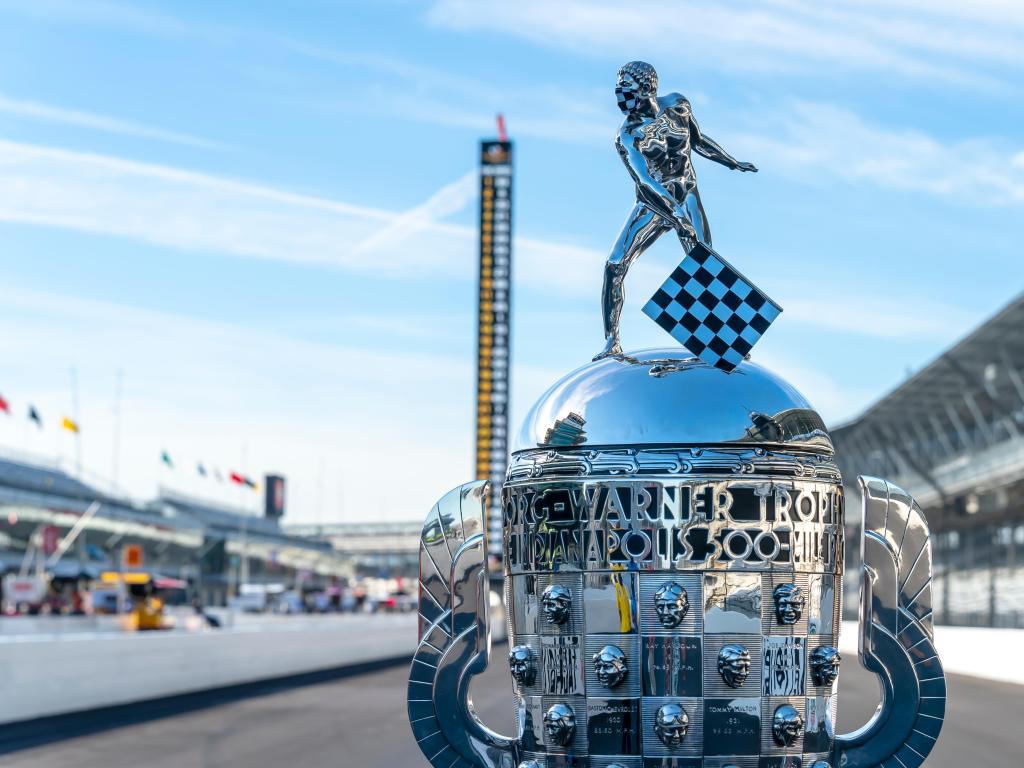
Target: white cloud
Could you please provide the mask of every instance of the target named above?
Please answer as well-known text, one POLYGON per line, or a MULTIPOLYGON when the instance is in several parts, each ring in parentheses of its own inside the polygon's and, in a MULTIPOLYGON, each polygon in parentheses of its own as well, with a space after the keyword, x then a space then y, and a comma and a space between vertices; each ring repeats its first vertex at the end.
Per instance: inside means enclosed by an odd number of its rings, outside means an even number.
POLYGON ((130 238, 164 246, 297 263, 316 264, 372 274, 458 273, 463 268, 450 246, 453 239, 469 239, 470 229, 430 220, 420 212, 415 231, 420 246, 415 249, 398 248, 361 256, 351 244, 365 241, 401 216, 403 212, 382 210, 164 166, 54 148, 0 141, 0 169, 5 181, 0 187, 0 219, 130 238))
POLYGON ((883 3, 848 0, 824 5, 813 0, 750 0, 725 4, 650 0, 641 8, 620 3, 589 0, 524 0, 514 3, 478 3, 471 0, 437 0, 427 16, 435 24, 458 30, 479 30, 521 37, 551 47, 625 59, 636 57, 636 41, 642 39, 645 53, 673 61, 730 70, 787 72, 818 75, 823 64, 839 71, 869 71, 971 86, 1006 86, 989 72, 995 66, 1024 66, 1021 42, 1024 15, 1019 4, 990 2, 976 15, 952 3, 883 3))
POLYGON ((167 130, 132 121, 30 101, 14 99, 0 94, 0 112, 18 117, 122 135, 131 136, 203 148, 216 148, 221 146, 215 142, 187 134, 167 130))
POLYGON ((285 37, 277 41, 291 51, 321 62, 372 75, 372 84, 365 88, 358 105, 349 100, 327 98, 326 103, 339 109, 371 109, 376 113, 388 113, 410 121, 474 130, 483 135, 496 133, 495 116, 500 112, 508 116, 510 132, 519 137, 532 137, 567 143, 608 146, 614 132, 614 118, 619 114, 609 90, 570 91, 547 82, 537 82, 524 87, 514 79, 499 83, 478 80, 459 72, 437 69, 425 64, 372 53, 332 49, 285 37))
MULTIPOLYGON (((475 227, 442 221, 475 201, 474 173, 468 173, 437 191, 428 201, 405 212, 378 209, 155 164, 0 140, 0 171, 5 181, 0 187, 0 221, 19 222, 133 239, 162 246, 293 263, 309 264, 386 277, 453 276, 469 280, 475 272, 475 227)), ((513 244, 517 255, 517 278, 526 284, 549 290, 578 292, 581 274, 588 291, 594 278, 598 283, 605 254, 584 247, 519 237, 513 244)))
POLYGON ((433 226, 436 222, 461 211, 475 200, 477 177, 476 171, 469 171, 457 180, 442 187, 423 203, 394 217, 386 226, 380 227, 367 237, 353 246, 350 254, 362 256, 370 252, 384 250, 414 237, 433 226))
MULTIPOLYGON (((0 186, 0 219, 128 238, 169 247, 328 267, 388 278, 443 276, 472 280, 475 268, 475 227, 444 221, 472 204, 476 197, 473 171, 436 191, 427 201, 404 212, 371 208, 326 198, 298 194, 263 185, 106 156, 0 141, 0 169, 6 182, 0 186)), ((730 137, 738 151, 756 158, 765 171, 804 176, 813 184, 830 175, 847 181, 921 192, 974 203, 1019 204, 1024 201, 1024 170, 990 143, 975 141, 946 144, 919 132, 886 130, 834 105, 794 104, 780 125, 781 138, 746 134, 730 137)), ((514 243, 516 284, 546 294, 598 296, 606 250, 574 243, 519 236, 514 243)), ((910 308, 900 323, 865 323, 858 331, 872 335, 917 338, 936 332, 928 317, 949 316, 953 308, 910 308)), ((798 299, 787 303, 791 317, 819 324, 821 313, 815 302, 798 299)), ((655 286, 662 276, 656 267, 641 260, 632 270, 631 283, 655 286)), ((871 317, 892 317, 889 311, 871 317)), ((907 308, 906 298, 895 304, 907 308)))
POLYGON ((955 199, 962 205, 1000 205, 1024 203, 1024 167, 1014 161, 1020 149, 994 140, 975 138, 953 141, 943 141, 918 130, 889 128, 872 123, 845 107, 827 103, 794 102, 778 109, 773 124, 777 132, 771 136, 760 133, 734 134, 729 142, 756 159, 766 172, 778 170, 810 180, 832 177, 852 182, 955 199))
POLYGON ((113 2, 106 0, 36 0, 26 3, 15 0, 0 0, 0 8, 6 12, 58 23, 77 25, 91 25, 128 30, 161 36, 176 37, 188 34, 189 26, 180 20, 151 8, 143 8, 136 4, 113 2))

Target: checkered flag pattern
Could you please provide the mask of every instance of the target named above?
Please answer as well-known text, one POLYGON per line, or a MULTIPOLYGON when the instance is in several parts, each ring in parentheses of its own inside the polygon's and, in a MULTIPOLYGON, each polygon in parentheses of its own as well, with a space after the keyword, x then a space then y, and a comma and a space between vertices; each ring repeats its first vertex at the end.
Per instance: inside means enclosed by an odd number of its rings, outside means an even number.
POLYGON ((698 243, 652 297, 642 310, 646 314, 691 352, 709 365, 728 371, 733 371, 783 310, 716 253, 698 243))

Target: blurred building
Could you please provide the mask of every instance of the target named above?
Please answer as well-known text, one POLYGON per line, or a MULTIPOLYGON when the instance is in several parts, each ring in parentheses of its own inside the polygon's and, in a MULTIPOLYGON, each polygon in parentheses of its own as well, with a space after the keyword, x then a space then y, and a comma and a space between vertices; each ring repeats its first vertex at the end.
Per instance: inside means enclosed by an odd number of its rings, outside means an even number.
MULTIPOLYGON (((932 534, 934 566, 933 603, 936 620, 940 623, 1024 627, 1024 499, 1024 293, 982 325, 865 411, 858 419, 831 430, 848 492, 848 522, 855 518, 848 542, 859 542, 860 500, 854 485, 858 473, 889 479, 912 494, 925 512, 932 534)), ((847 607, 856 602, 857 584, 852 581, 845 586, 847 607)), ((848 547, 848 567, 859 558, 856 545, 848 547)))
POLYGON ((285 527, 291 534, 328 542, 334 550, 351 562, 358 576, 376 576, 384 574, 393 577, 418 577, 419 567, 419 546, 422 524, 418 522, 366 522, 317 525, 290 525, 285 527))
POLYGON ((188 496, 168 489, 161 489, 158 497, 150 506, 170 518, 183 518, 196 521, 201 525, 203 533, 202 548, 196 554, 203 601, 207 604, 222 605, 228 596, 236 594, 238 584, 283 584, 289 589, 327 586, 329 582, 349 578, 354 572, 352 559, 333 550, 330 543, 290 533, 281 527, 278 517, 271 508, 262 517, 188 496))
POLYGON ((305 538, 285 531, 279 524, 280 504, 272 503, 263 517, 162 489, 157 499, 144 504, 107 494, 44 462, 0 458, 0 574, 43 571, 56 588, 98 579, 103 571, 137 570, 186 582, 192 595, 208 605, 224 605, 241 584, 281 584, 288 588, 321 588, 353 574, 352 560, 332 549, 328 541, 305 538), (80 522, 85 522, 67 553, 54 553, 55 545, 80 522), (124 554, 129 547, 137 563, 124 567, 124 554))

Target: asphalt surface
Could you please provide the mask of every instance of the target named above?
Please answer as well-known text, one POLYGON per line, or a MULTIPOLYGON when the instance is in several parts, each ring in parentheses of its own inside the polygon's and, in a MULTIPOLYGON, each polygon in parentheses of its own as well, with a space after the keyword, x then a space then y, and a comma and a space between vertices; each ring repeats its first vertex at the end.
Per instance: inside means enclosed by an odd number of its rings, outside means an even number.
MULTIPOLYGON (((406 667, 397 667, 329 683, 306 686, 49 744, 0 756, 0 765, 21 768, 356 768, 424 768, 426 764, 410 735, 405 712, 406 667)), ((1015 768, 1024 765, 1024 687, 951 675, 946 724, 936 747, 926 764, 927 768, 1015 768)), ((493 729, 509 734, 515 730, 504 647, 496 647, 491 668, 474 682, 475 710, 493 729)), ((852 661, 845 665, 840 683, 839 731, 853 730, 869 718, 877 703, 876 681, 852 661)))

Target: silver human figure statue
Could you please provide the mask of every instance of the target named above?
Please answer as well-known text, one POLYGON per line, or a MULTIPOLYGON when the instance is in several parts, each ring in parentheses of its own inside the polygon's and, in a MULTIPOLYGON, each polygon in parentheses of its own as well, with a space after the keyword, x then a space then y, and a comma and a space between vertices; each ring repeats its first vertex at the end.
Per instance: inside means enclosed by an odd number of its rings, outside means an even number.
POLYGON ((624 295, 623 283, 632 262, 664 233, 674 229, 687 253, 697 241, 711 248, 711 235, 698 190, 695 172, 691 160, 691 150, 730 169, 754 173, 758 169, 751 163, 738 161, 702 132, 694 118, 690 102, 679 93, 657 94, 658 79, 655 69, 643 61, 626 63, 619 71, 615 92, 618 105, 625 117, 615 142, 616 148, 636 186, 637 201, 616 242, 606 264, 602 297, 602 310, 606 343, 604 349, 594 359, 622 353, 619 337, 619 324, 624 295))

